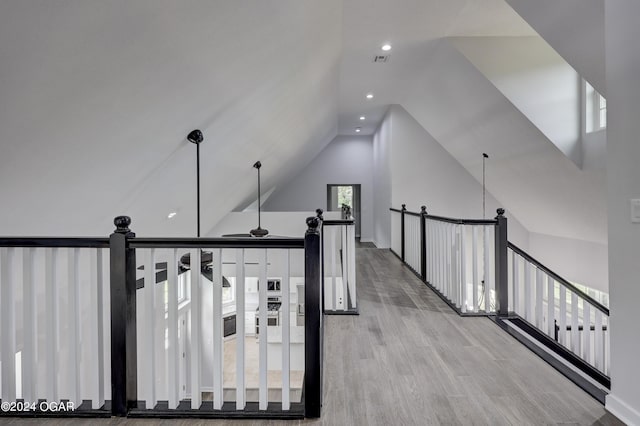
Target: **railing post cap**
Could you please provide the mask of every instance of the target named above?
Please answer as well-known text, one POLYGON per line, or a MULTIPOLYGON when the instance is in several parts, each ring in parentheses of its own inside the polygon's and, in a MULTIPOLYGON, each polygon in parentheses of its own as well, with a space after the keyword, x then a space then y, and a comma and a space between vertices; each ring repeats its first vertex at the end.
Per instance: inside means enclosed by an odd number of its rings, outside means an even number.
POLYGON ((317 217, 312 217, 314 216, 306 218, 306 223, 308 227, 308 228, 306 232, 308 234, 319 234, 319 232, 318 228, 320 223, 320 219, 317 217))
POLYGON ((402 205, 402 209, 403 211, 406 210, 406 204, 402 204, 401 207, 402 205))
POLYGON ((426 206, 422 205, 424 206, 421 206, 421 213, 423 214, 427 214, 426 206))
POLYGON ((503 208, 499 208, 495 211, 497 211, 497 215, 499 215, 496 217, 502 217, 504 215, 505 211, 503 208))
POLYGON ((115 233, 127 234, 131 232, 130 228, 129 230, 129 226, 131 223, 131 218, 128 216, 117 216, 114 220, 113 222, 116 227, 115 233))
POLYGON ((318 209, 315 210, 316 213, 318 218, 321 220, 323 220, 323 209, 318 208, 318 209))

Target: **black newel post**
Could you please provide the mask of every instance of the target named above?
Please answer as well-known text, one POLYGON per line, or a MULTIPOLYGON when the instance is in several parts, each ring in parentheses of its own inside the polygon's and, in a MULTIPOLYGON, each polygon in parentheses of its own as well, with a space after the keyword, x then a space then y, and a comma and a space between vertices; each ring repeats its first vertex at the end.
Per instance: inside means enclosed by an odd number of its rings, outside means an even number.
POLYGON ((136 261, 135 249, 129 247, 129 239, 136 236, 129 228, 132 220, 126 216, 119 216, 114 219, 116 230, 110 235, 110 295, 111 317, 111 354, 112 416, 127 416, 129 408, 135 408, 137 401, 137 363, 136 330, 136 261))
POLYGON ((319 227, 321 223, 318 217, 308 217, 306 221, 308 228, 305 235, 305 346, 305 369, 304 392, 305 416, 315 418, 320 417, 322 401, 322 325, 321 296, 320 234, 319 227))
POLYGON ((421 206, 420 225, 420 231, 421 235, 420 244, 420 255, 421 273, 421 277, 424 282, 426 282, 426 214, 427 216, 426 206, 421 206))
POLYGON ((406 204, 402 204, 401 213, 401 259, 404 263, 405 259, 405 220, 406 204))
POLYGON ((505 210, 501 208, 497 209, 495 236, 495 264, 497 303, 496 309, 498 316, 508 316, 508 288, 507 233, 507 218, 504 216, 505 210))

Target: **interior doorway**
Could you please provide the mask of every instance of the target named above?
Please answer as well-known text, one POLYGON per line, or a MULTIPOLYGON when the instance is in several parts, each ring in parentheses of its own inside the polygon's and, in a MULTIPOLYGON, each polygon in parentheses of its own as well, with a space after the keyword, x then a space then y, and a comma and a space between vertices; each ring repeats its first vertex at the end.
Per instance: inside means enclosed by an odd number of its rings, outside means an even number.
POLYGON ((343 203, 347 205, 351 208, 352 214, 355 220, 355 233, 356 238, 360 238, 361 232, 361 226, 360 222, 361 214, 361 202, 360 198, 361 190, 361 184, 327 184, 327 211, 341 211, 343 203))

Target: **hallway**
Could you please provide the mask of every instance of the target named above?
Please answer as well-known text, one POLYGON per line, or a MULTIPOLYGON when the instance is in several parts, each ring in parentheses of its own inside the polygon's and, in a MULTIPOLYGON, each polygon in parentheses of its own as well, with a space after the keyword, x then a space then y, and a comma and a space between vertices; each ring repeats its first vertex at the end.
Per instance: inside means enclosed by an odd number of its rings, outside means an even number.
MULTIPOLYGON (((324 402, 322 419, 290 422, 285 424, 364 425, 509 425, 575 424, 586 425, 620 425, 601 405, 486 318, 462 318, 453 313, 440 299, 425 286, 388 250, 359 247, 357 255, 360 316, 325 316, 324 402)), ((97 424, 176 424, 187 425, 220 424, 238 425, 283 424, 278 421, 136 420, 63 419, 50 421, 0 418, 0 424, 92 425, 97 424)))
POLYGON ((386 424, 390 425, 453 424, 515 425, 534 424, 620 424, 596 401, 486 318, 460 318, 436 295, 425 286, 390 251, 360 248, 357 255, 360 317, 328 317, 325 323, 325 399, 323 420, 325 424, 386 424))

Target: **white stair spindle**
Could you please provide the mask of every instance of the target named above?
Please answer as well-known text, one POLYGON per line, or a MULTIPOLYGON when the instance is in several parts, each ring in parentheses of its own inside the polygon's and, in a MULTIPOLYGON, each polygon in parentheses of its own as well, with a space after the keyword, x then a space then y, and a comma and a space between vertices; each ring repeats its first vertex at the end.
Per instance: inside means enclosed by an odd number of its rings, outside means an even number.
POLYGON ((191 305, 190 303, 191 313, 191 409, 199 409, 202 403, 201 384, 202 371, 201 366, 201 336, 201 326, 202 322, 201 309, 201 249, 190 250, 191 305))
POLYGON ((267 376, 268 368, 267 361, 268 323, 267 312, 268 314, 267 287, 267 257, 266 248, 258 251, 259 277, 259 327, 259 410, 266 410, 268 405, 268 397, 267 393, 268 389, 267 376))
POLYGON ((22 396, 25 401, 37 401, 37 355, 36 351, 37 327, 37 300, 35 288, 35 265, 34 255, 35 249, 31 248, 23 248, 23 301, 23 312, 24 330, 23 334, 24 346, 22 353, 22 396))
POLYGON ((484 296, 485 312, 490 314, 491 310, 491 282, 490 259, 489 252, 490 248, 489 235, 489 226, 483 226, 484 235, 484 257, 483 255, 484 263, 484 296))
POLYGON ((104 313, 105 301, 103 295, 104 286, 103 249, 99 248, 92 253, 91 277, 95 278, 95 284, 91 283, 91 300, 92 306, 96 306, 96 311, 92 327, 95 331, 91 345, 93 349, 92 355, 96 361, 97 368, 96 383, 97 388, 92 402, 92 409, 100 409, 105 404, 105 355, 104 340, 105 342, 104 327, 104 313))
POLYGON ((46 376, 47 382, 45 398, 48 402, 59 401, 58 365, 58 353, 59 331, 58 323, 59 319, 58 304, 58 280, 57 273, 59 248, 47 248, 45 251, 45 291, 46 341, 46 376))
POLYGON ((222 250, 218 249, 213 251, 214 261, 214 266, 213 270, 214 274, 213 293, 213 384, 214 388, 213 393, 213 407, 216 411, 222 409, 223 401, 223 385, 224 381, 223 377, 224 365, 224 339, 222 313, 222 290, 223 286, 222 263, 222 250))
MULTIPOLYGON (((244 410, 246 403, 245 368, 245 325, 244 321, 245 311, 245 280, 244 257, 244 249, 237 249, 236 252, 236 410, 244 410)), ((266 325, 261 323, 260 327, 265 327, 266 325)))
MULTIPOLYGON (((282 251, 284 260, 283 264, 282 289, 282 304, 283 308, 282 329, 282 408, 284 412, 290 410, 290 308, 290 250, 286 249, 282 251)), ((355 296, 354 298, 354 308, 355 306, 355 296)))
POLYGON ((553 278, 547 275, 547 315, 548 335, 552 338, 554 338, 555 334, 555 282, 553 278))
POLYGON ((596 309, 595 312, 595 321, 594 344, 595 351, 594 364, 599 371, 603 372, 604 368, 604 362, 603 364, 604 354, 603 324, 602 318, 603 314, 601 311, 596 309))
POLYGON ((583 350, 582 357, 587 363, 592 364, 591 349, 591 305, 587 301, 583 299, 583 350))
POLYGON ((577 293, 571 292, 571 350, 577 355, 579 355, 579 315, 578 298, 577 293))
POLYGON ((461 237, 460 252, 461 274, 460 278, 461 284, 461 309, 464 314, 467 310, 468 301, 467 288, 467 281, 466 268, 467 264, 466 257, 466 226, 462 225, 461 228, 461 237))
POLYGON ((522 312, 520 308, 520 257, 516 253, 512 251, 512 280, 513 284, 512 288, 513 292, 513 309, 516 314, 521 314, 522 312))
POLYGON ((145 401, 147 409, 154 409, 157 402, 155 384, 155 334, 154 330, 155 318, 155 310, 160 307, 155 306, 155 249, 144 250, 144 286, 141 293, 142 297, 144 316, 144 324, 140 328, 144 353, 142 358, 144 362, 141 367, 144 369, 144 377, 145 401))
POLYGON ((15 284, 14 267, 13 263, 14 259, 14 248, 6 248, 0 248, 0 300, 2 304, 0 307, 0 336, 0 359, 2 362, 2 401, 12 402, 16 400, 16 381, 15 366, 16 344, 15 297, 15 284))
POLYGON ((567 293, 567 289, 563 285, 559 283, 560 296, 559 299, 559 319, 558 323, 559 329, 559 343, 565 347, 569 347, 566 337, 567 337, 567 299, 566 297, 567 293))
POLYGON ((533 323, 532 300, 533 296, 531 280, 532 270, 532 264, 525 259, 524 266, 524 292, 525 314, 525 318, 528 322, 533 323))
POLYGON ((71 395, 69 399, 78 407, 81 403, 81 373, 79 370, 81 359, 81 333, 80 296, 79 261, 79 248, 68 248, 68 272, 69 276, 68 297, 70 311, 68 317, 69 323, 69 329, 72 330, 69 337, 70 351, 70 365, 77 366, 71 369, 71 374, 70 381, 72 385, 71 395))
POLYGON ((478 289, 480 284, 479 273, 478 261, 479 257, 478 242, 478 226, 472 226, 472 296, 471 311, 477 314, 478 310, 478 289))
POLYGON ((166 366, 167 376, 168 409, 173 409, 177 408, 179 401, 179 385, 180 363, 178 332, 178 301, 179 297, 178 284, 178 271, 177 267, 178 263, 177 249, 171 249, 169 253, 167 264, 168 306, 168 314, 167 323, 169 344, 166 350, 167 368, 166 366))

